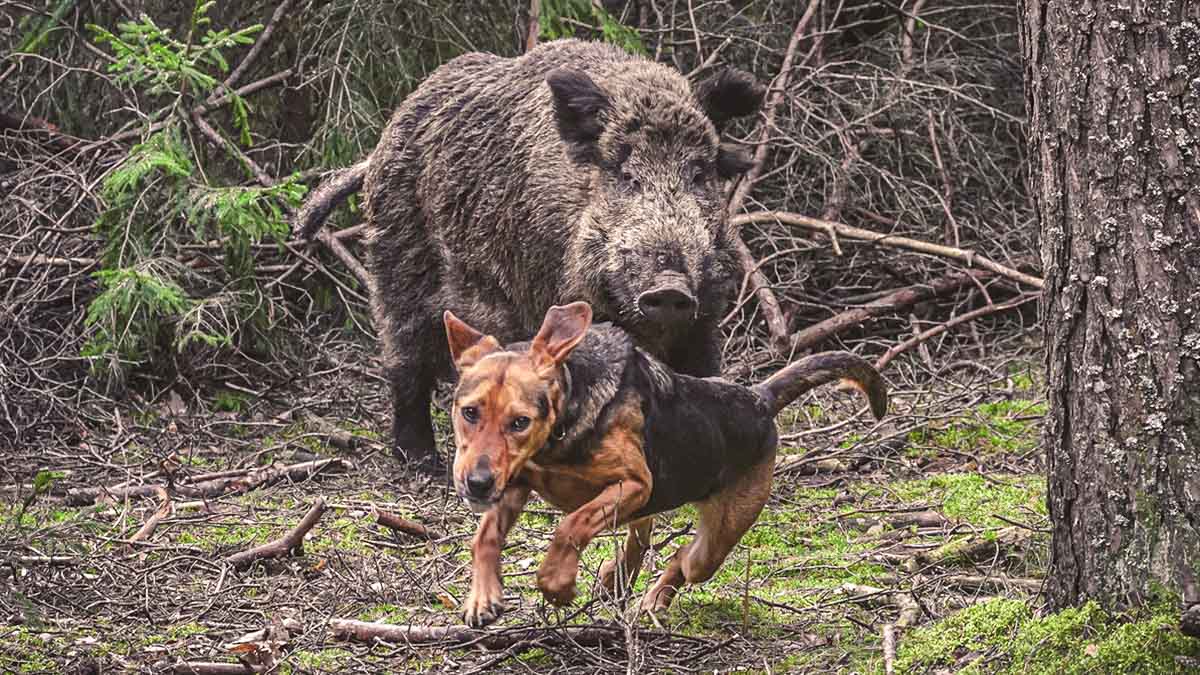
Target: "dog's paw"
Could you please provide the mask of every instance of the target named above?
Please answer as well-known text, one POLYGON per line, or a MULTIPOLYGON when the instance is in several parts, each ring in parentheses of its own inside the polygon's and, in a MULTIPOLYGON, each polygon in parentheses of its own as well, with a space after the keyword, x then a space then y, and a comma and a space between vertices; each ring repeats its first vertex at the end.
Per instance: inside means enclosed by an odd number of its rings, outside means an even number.
POLYGON ((545 599, 552 604, 560 607, 568 605, 573 601, 576 595, 576 579, 575 569, 571 568, 569 572, 562 570, 547 570, 544 565, 537 573, 537 584, 545 599))
POLYGON ((676 593, 674 588, 669 587, 656 584, 646 592, 641 601, 641 611, 651 616, 662 613, 668 609, 676 593))
POLYGON ((597 580, 597 591, 606 598, 614 598, 623 602, 627 597, 636 578, 628 570, 624 570, 623 579, 623 584, 617 585, 617 566, 614 558, 604 562, 600 568, 597 580))
POLYGON ((501 589, 497 587, 484 589, 473 587, 463 603, 461 610, 464 621, 468 626, 475 628, 481 628, 490 624, 497 620, 505 610, 501 589))

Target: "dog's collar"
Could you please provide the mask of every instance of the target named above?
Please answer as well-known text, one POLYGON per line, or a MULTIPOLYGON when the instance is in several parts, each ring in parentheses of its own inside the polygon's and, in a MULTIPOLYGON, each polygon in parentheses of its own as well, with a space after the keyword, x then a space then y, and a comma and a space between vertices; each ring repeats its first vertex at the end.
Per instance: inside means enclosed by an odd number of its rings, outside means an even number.
POLYGON ((566 438, 568 430, 574 423, 574 417, 571 413, 572 375, 569 368, 565 362, 562 366, 563 378, 563 396, 564 404, 560 419, 552 429, 548 439, 537 454, 541 455, 557 447, 566 438))

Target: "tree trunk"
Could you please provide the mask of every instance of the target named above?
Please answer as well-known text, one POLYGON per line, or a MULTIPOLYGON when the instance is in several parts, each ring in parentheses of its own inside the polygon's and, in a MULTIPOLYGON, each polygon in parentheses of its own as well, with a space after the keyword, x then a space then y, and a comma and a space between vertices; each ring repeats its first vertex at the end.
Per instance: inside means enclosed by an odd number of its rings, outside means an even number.
POLYGON ((1200 1, 1140 1, 1021 0, 1021 38, 1025 67, 1032 195, 1041 228, 1045 286, 1041 310, 1045 330, 1049 409, 1044 435, 1049 467, 1049 508, 1053 526, 1049 591, 1058 607, 1094 600, 1110 611, 1138 607, 1160 595, 1188 606, 1200 603, 1196 581, 1200 568, 1200 189, 1200 105, 1200 1))

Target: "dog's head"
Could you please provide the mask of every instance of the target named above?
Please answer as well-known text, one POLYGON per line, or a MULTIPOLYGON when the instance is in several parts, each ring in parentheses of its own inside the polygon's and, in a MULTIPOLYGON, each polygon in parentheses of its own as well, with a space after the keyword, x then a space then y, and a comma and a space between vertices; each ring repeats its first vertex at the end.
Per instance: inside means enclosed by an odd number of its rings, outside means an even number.
POLYGON ((535 452, 545 445, 565 405, 566 387, 563 372, 563 362, 584 337, 592 318, 592 309, 585 301, 550 308, 539 331, 526 351, 505 351, 495 338, 480 333, 446 310, 444 319, 451 355, 459 375, 451 415, 457 450, 453 468, 456 490, 474 511, 483 512, 496 503, 511 480, 535 452))

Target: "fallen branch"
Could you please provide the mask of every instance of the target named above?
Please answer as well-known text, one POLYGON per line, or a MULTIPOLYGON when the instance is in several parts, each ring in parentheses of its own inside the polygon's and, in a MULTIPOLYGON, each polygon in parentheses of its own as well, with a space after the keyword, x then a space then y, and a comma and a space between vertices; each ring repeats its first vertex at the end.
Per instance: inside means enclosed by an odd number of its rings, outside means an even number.
POLYGON ((862 306, 853 308, 811 326, 793 335, 791 339, 791 352, 796 353, 810 348, 832 337, 861 324, 868 319, 882 315, 890 314, 922 301, 947 294, 972 283, 972 278, 986 276, 986 272, 973 271, 941 277, 928 284, 919 284, 897 290, 878 300, 862 306))
POLYGON ((416 537, 433 541, 445 538, 445 534, 429 528, 424 525, 383 510, 376 509, 376 522, 380 525, 416 537))
POLYGON ((500 631, 483 631, 461 626, 422 626, 389 624, 342 619, 333 619, 330 623, 334 638, 364 642, 384 641, 396 644, 433 644, 453 646, 462 646, 478 644, 490 649, 509 649, 521 645, 535 646, 541 643, 593 646, 621 643, 625 638, 624 630, 599 626, 561 626, 553 628, 523 628, 500 631))
POLYGON ((882 628, 882 646, 884 659, 885 675, 893 675, 895 671, 895 662, 897 649, 896 638, 896 633, 894 624, 887 623, 882 628))
POLYGON ((239 663, 203 662, 179 662, 171 666, 171 671, 177 675, 253 675, 256 671, 249 666, 239 663))
POLYGON ((1015 548, 1029 539, 1033 533, 1018 527, 1007 527, 996 531, 993 539, 977 536, 949 542, 929 551, 918 553, 904 562, 905 571, 914 573, 925 567, 949 564, 964 561, 971 561, 975 562, 1001 556, 1008 549, 1015 548))
POLYGON ((318 499, 294 529, 278 539, 245 551, 234 554, 225 558, 223 562, 236 569, 244 568, 259 560, 273 558, 278 558, 302 554, 303 539, 306 535, 317 523, 326 509, 326 502, 322 497, 318 499))
POLYGON ((768 211, 735 216, 731 220, 732 224, 739 227, 753 223, 780 223, 804 228, 815 232, 834 233, 841 238, 871 242, 888 247, 905 249, 961 261, 969 267, 977 267, 1038 289, 1042 289, 1045 283, 1042 279, 1005 266, 973 251, 914 239, 907 237, 885 234, 840 223, 818 219, 791 212, 768 211))
POLYGON ((314 415, 308 417, 309 424, 316 432, 321 434, 329 445, 345 450, 352 450, 359 445, 361 439, 352 432, 337 426, 334 422, 322 417, 314 415))
POLYGON ((844 583, 841 587, 842 592, 854 601, 869 607, 880 607, 893 606, 899 610, 899 616, 892 626, 902 629, 915 625, 922 615, 922 609, 911 593, 883 589, 875 587, 850 583, 844 583))
POLYGON ((170 516, 173 511, 173 504, 170 497, 162 487, 157 487, 156 492, 162 500, 161 504, 147 519, 140 529, 128 539, 128 548, 132 550, 133 544, 147 540, 154 532, 162 520, 170 516))
POLYGON ((1042 593, 1046 582, 1038 579, 998 576, 954 575, 937 579, 937 581, 950 585, 969 590, 992 590, 1003 591, 1015 588, 1036 594, 1042 593))
POLYGON ((289 465, 274 464, 247 472, 240 470, 236 471, 230 476, 189 484, 177 484, 169 486, 151 485, 73 489, 68 492, 64 502, 72 506, 84 506, 93 504, 102 497, 117 501, 133 498, 142 498, 157 495, 165 486, 169 492, 193 499, 218 497, 229 493, 238 494, 275 483, 285 478, 294 481, 306 480, 323 471, 332 470, 348 470, 353 467, 347 460, 340 458, 330 458, 289 465))
POLYGON ((1039 294, 1024 294, 1007 302, 990 304, 955 317, 939 325, 922 332, 907 340, 892 347, 875 362, 875 368, 882 371, 896 356, 958 325, 992 314, 1015 308, 1039 298, 1039 294))
POLYGON ((365 289, 372 289, 371 278, 363 264, 354 257, 341 241, 326 230, 322 230, 317 233, 317 239, 352 272, 365 289))

